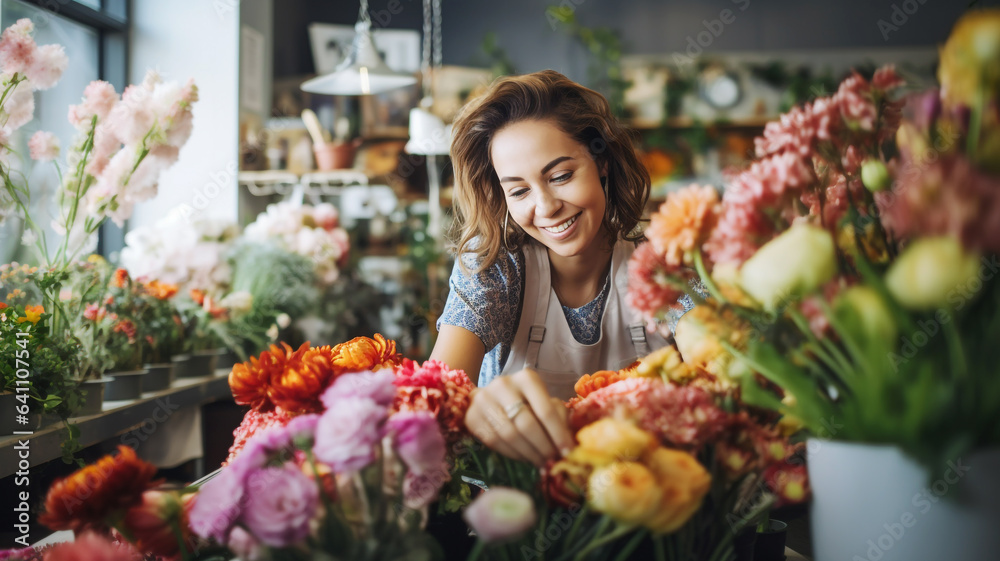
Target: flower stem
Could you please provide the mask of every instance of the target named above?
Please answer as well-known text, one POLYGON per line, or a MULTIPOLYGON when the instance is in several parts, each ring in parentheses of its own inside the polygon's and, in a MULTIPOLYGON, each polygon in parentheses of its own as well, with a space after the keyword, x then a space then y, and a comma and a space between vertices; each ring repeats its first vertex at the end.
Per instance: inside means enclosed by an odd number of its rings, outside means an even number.
POLYGON ((702 252, 700 248, 697 248, 694 253, 695 267, 706 288, 713 298, 714 298, 721 304, 728 304, 727 300, 721 293, 714 281, 708 273, 704 263, 702 252))
POLYGON ((588 554, 597 549, 635 530, 637 527, 630 525, 620 525, 612 531, 591 541, 587 546, 574 557, 574 561, 583 561, 588 554))

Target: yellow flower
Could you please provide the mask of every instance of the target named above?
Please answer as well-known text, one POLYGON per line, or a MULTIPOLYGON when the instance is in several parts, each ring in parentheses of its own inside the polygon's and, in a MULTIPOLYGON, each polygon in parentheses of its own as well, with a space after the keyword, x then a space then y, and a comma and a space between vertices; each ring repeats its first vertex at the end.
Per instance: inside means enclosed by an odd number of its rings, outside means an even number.
POLYGON ((703 499, 711 485, 711 476, 695 458, 686 452, 660 447, 653 451, 647 459, 647 464, 662 490, 658 507, 654 516, 644 524, 651 530, 658 533, 671 533, 683 526, 700 507, 703 499))
POLYGON ((606 466, 614 462, 635 461, 657 445, 655 436, 639 428, 630 422, 611 418, 603 418, 577 431, 578 446, 569 454, 568 459, 575 462, 596 467, 606 466))
POLYGON ((40 305, 35 306, 29 305, 25 307, 25 317, 17 318, 17 323, 22 324, 25 322, 30 322, 35 325, 41 318, 41 314, 44 313, 44 308, 40 305))
POLYGON ((656 515, 660 507, 663 491, 657 482, 657 477, 646 466, 636 462, 616 462, 593 471, 588 481, 588 499, 594 509, 605 514, 622 523, 640 525, 645 525, 656 515))
POLYGON ((683 362, 680 352, 672 345, 668 345, 641 359, 635 372, 641 377, 657 377, 664 376, 669 380, 682 384, 686 383, 697 375, 697 371, 687 363, 683 362))
POLYGON ((978 92, 983 91, 986 101, 994 98, 1000 88, 1000 10, 994 9, 983 10, 971 10, 961 17, 954 27, 945 45, 941 49, 938 77, 942 87, 942 94, 946 102, 974 106, 978 92))
POLYGON ((885 280, 887 287, 894 298, 907 308, 913 310, 931 310, 939 308, 950 308, 962 301, 978 283, 979 257, 966 252, 958 240, 949 236, 932 237, 913 241, 896 260, 886 273, 885 280))
POLYGON ((87 262, 92 264, 99 265, 106 263, 105 259, 101 255, 97 254, 92 254, 87 258, 87 262))
POLYGON ((829 232, 817 226, 802 223, 795 225, 763 246, 740 268, 740 286, 766 310, 773 311, 802 295, 817 289, 832 278, 838 272, 834 241, 829 232))
POLYGON ((682 316, 675 329, 675 342, 684 362, 703 369, 719 378, 725 384, 731 384, 733 379, 742 376, 747 368, 723 347, 722 340, 740 350, 746 343, 748 327, 731 313, 727 313, 722 318, 712 306, 702 305, 694 308, 682 316))

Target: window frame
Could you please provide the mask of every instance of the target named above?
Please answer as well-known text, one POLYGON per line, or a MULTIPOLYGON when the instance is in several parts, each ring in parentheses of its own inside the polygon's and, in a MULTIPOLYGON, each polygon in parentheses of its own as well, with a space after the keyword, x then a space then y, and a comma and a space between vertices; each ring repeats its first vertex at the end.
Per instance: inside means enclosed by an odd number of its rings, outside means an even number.
MULTIPOLYGON (((132 6, 132 0, 100 0, 100 10, 73 0, 19 0, 92 29, 98 34, 98 79, 106 81, 113 85, 118 92, 122 92, 128 84, 129 52, 132 6)), ((105 257, 112 253, 121 251, 124 246, 125 230, 110 221, 105 221, 98 233, 98 246, 96 252, 105 257)))

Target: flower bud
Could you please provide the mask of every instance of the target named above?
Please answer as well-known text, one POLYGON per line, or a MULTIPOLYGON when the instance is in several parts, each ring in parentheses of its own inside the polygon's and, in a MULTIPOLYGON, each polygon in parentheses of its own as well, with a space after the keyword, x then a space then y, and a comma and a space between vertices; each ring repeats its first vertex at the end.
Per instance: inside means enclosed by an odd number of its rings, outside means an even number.
POLYGON ((862 164, 861 171, 862 182, 869 191, 874 192, 885 190, 890 186, 891 180, 887 167, 881 160, 875 159, 868 159, 862 164))
POLYGON ((501 487, 491 487, 491 489, 475 499, 466 509, 463 516, 465 520, 476 533, 479 539, 486 543, 501 542, 515 539, 535 525, 537 517, 533 500, 528 494, 516 489, 501 487))
POLYGON ((800 222, 759 249, 742 267, 740 273, 740 286, 767 311, 773 311, 790 300, 819 288, 836 274, 837 266, 834 242, 830 234, 825 229, 800 222))
POLYGON ((950 236, 917 239, 911 243, 891 266, 886 274, 885 281, 891 295, 905 307, 912 310, 931 310, 937 308, 949 308, 956 302, 948 296, 955 294, 967 294, 979 272, 979 256, 967 253, 958 240, 950 236))
POLYGON ((859 335, 858 340, 873 348, 886 350, 893 348, 898 334, 898 329, 889 309, 885 302, 875 290, 869 287, 860 285, 851 287, 843 291, 838 297, 834 307, 836 313, 849 328, 857 329, 859 335))

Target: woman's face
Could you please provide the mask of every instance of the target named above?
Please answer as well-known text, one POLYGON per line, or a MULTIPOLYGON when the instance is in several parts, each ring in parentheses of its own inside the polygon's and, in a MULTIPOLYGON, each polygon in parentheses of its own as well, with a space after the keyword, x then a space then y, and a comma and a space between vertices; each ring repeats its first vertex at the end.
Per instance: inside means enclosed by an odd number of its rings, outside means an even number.
POLYGON ((498 176, 511 218, 530 236, 560 256, 569 257, 585 253, 600 236, 607 202, 601 184, 601 171, 585 146, 564 133, 552 121, 530 120, 508 125, 495 134, 491 148, 491 159, 498 176))

